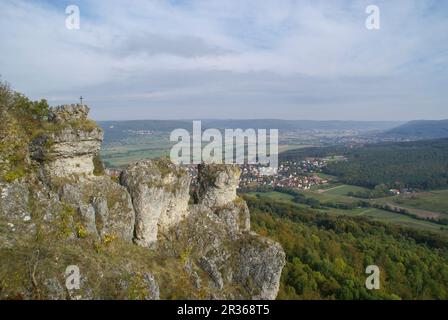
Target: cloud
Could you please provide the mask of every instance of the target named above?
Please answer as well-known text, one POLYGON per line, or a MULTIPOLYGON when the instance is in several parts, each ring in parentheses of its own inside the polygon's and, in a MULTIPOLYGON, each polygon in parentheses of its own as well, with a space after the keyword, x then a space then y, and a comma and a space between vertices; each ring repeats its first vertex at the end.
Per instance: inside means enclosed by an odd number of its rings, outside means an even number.
POLYGON ((36 98, 48 97, 53 104, 71 102, 82 93, 93 107, 95 118, 119 118, 252 117, 379 119, 437 118, 448 117, 446 109, 447 94, 442 84, 447 82, 448 34, 447 5, 438 1, 373 1, 381 8, 381 30, 369 31, 363 26, 366 18, 365 8, 371 1, 235 1, 210 0, 186 1, 151 1, 135 0, 130 4, 124 1, 80 1, 81 30, 73 31, 65 29, 65 8, 50 2, 4 0, 0 4, 1 17, 0 24, 0 74, 16 88, 36 98))

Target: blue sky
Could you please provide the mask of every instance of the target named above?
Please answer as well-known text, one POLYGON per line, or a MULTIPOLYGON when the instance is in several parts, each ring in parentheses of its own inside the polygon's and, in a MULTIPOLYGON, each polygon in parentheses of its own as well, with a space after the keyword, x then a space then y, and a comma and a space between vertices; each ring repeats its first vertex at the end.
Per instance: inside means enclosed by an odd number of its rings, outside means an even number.
POLYGON ((87 104, 92 108, 92 116, 98 120, 135 119, 264 118, 304 119, 379 120, 448 119, 448 69, 448 3, 444 1, 416 0, 360 1, 331 0, 325 1, 250 0, 152 1, 135 0, 131 1, 49 1, 1 0, 0 5, 0 75, 16 89, 34 98, 47 98, 52 105, 76 102, 79 95, 83 95, 87 104), (81 30, 68 30, 65 26, 65 7, 72 4, 78 5, 81 12, 81 30), (380 8, 381 29, 373 31, 365 29, 366 5, 375 4, 380 8))

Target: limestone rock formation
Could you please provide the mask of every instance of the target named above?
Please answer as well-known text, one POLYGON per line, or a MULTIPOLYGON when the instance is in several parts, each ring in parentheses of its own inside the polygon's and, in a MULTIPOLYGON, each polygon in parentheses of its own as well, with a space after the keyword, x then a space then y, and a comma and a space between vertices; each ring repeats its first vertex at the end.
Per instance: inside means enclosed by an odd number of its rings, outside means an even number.
POLYGON ((241 299, 274 299, 278 292, 281 272, 285 262, 285 255, 280 245, 250 231, 250 212, 245 202, 236 193, 240 172, 238 166, 204 165, 199 166, 198 189, 194 197, 190 198, 190 178, 185 170, 166 159, 142 161, 132 164, 123 171, 118 182, 96 170, 95 162, 103 137, 103 131, 87 118, 89 108, 80 104, 53 108, 44 127, 49 129, 35 137, 24 150, 30 150, 24 157, 29 166, 24 177, 10 181, 0 179, 0 258, 3 264, 0 273, 0 298, 19 297, 25 299, 156 299, 160 298, 241 299), (63 275, 67 265, 77 265, 82 272, 80 291, 66 290, 63 275))
POLYGON ((81 178, 69 181, 60 187, 59 192, 60 198, 63 202, 76 208, 79 220, 89 234, 102 238, 110 236, 116 236, 127 241, 132 241, 134 233, 135 215, 130 197, 125 188, 113 182, 108 176, 99 177, 81 178))
POLYGON ((103 137, 103 131, 94 123, 86 118, 90 109, 84 105, 69 105, 52 108, 49 118, 56 128, 53 132, 45 133, 32 143, 32 157, 40 163, 42 180, 49 186, 56 191, 61 201, 75 208, 78 214, 78 219, 86 233, 103 238, 107 236, 117 236, 127 241, 131 241, 133 237, 135 216, 130 197, 125 188, 118 185, 105 176, 97 176, 93 174, 95 169, 94 158, 99 152, 103 137))
POLYGON ((275 299, 279 288, 281 272, 285 263, 285 253, 279 244, 251 232, 235 234, 215 212, 201 205, 194 205, 190 207, 191 212, 189 216, 176 227, 162 246, 166 246, 174 242, 182 244, 185 251, 191 251, 188 262, 199 270, 205 271, 209 279, 201 279, 210 287, 218 289, 213 298, 218 299, 243 299, 248 298, 237 293, 225 293, 221 290, 230 286, 240 286, 248 293, 251 299, 275 299))
POLYGON ((197 194, 197 199, 198 203, 212 210, 223 222, 227 226, 231 232, 236 233, 246 232, 250 230, 250 213, 245 202, 238 198, 236 192, 239 182, 240 174, 240 170, 238 166, 215 165, 207 165, 201 164, 198 169, 198 180, 199 188, 197 194))
POLYGON ((88 106, 79 104, 72 104, 70 105, 66 105, 58 106, 52 109, 49 115, 49 120, 56 123, 63 124, 68 122, 81 120, 82 121, 87 119, 90 110, 88 106))
POLYGON ((41 161, 45 160, 44 170, 46 175, 53 177, 63 177, 71 175, 92 175, 94 171, 94 165, 93 158, 99 152, 103 138, 103 130, 91 121, 87 119, 89 108, 83 105, 69 105, 67 106, 60 106, 51 110, 49 117, 53 124, 56 130, 52 132, 48 132, 36 138, 32 145, 32 155, 36 160, 41 161))
POLYGON ((198 181, 199 183, 198 198, 199 203, 211 208, 218 208, 226 205, 236 199, 236 190, 239 184, 240 170, 238 166, 214 165, 208 165, 202 164, 198 166, 198 181))
POLYGON ((271 300, 276 298, 279 288, 281 271, 285 263, 285 254, 282 248, 278 243, 252 233, 252 241, 247 241, 243 242, 240 252, 241 261, 245 262, 237 269, 234 278, 236 282, 245 283, 247 289, 254 299, 271 300))
POLYGON ((131 195, 136 217, 135 232, 135 241, 138 245, 145 246, 153 246, 157 241, 158 231, 167 230, 178 223, 188 214, 189 190, 190 179, 185 170, 174 166, 167 161, 158 160, 160 161, 142 161, 130 166, 122 172, 120 179, 120 183, 125 186, 131 195))

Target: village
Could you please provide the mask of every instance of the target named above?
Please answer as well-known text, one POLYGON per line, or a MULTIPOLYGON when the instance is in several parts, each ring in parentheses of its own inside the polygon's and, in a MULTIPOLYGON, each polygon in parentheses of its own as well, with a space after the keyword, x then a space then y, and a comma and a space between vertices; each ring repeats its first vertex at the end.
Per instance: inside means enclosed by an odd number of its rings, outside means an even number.
MULTIPOLYGON (((326 163, 326 161, 322 159, 310 159, 312 158, 300 161, 282 161, 279 165, 277 174, 273 175, 266 175, 262 173, 264 166, 262 165, 258 165, 248 164, 240 165, 241 171, 241 175, 239 187, 241 189, 249 189, 264 186, 273 188, 278 187, 305 190, 309 190, 311 187, 328 183, 328 181, 320 177, 316 174, 326 163)), ((186 169, 192 180, 192 185, 194 185, 197 175, 197 165, 187 165, 186 169)))
POLYGON ((327 163, 321 159, 306 159, 308 160, 294 161, 281 161, 276 175, 262 175, 260 166, 254 165, 245 165, 241 166, 242 174, 240 184, 240 188, 249 188, 259 186, 278 187, 295 189, 308 190, 313 186, 327 183, 328 181, 319 177, 316 173, 327 163))
MULTIPOLYGON (((328 180, 320 177, 317 173, 327 164, 327 159, 310 158, 299 161, 281 161, 279 165, 277 174, 273 175, 265 175, 262 171, 265 166, 256 164, 246 164, 240 165, 241 174, 239 189, 249 189, 262 186, 275 188, 277 187, 304 190, 308 190, 317 185, 327 184, 328 180)), ((185 168, 192 179, 192 184, 194 187, 198 171, 197 165, 192 165, 188 164, 185 168)), ((106 168, 107 174, 117 179, 122 170, 116 168, 106 168)))

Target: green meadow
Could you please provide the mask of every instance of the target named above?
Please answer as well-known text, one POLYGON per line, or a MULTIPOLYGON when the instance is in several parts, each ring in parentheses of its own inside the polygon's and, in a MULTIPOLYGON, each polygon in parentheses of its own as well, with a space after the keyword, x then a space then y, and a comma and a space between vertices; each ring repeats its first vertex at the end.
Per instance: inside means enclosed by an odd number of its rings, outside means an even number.
POLYGON ((407 196, 407 195, 399 197, 394 198, 394 204, 401 205, 407 207, 423 210, 427 210, 439 213, 443 215, 448 216, 448 190, 437 190, 439 191, 434 191, 418 193, 414 195, 407 196))
MULTIPOLYGON (((438 233, 443 233, 448 234, 448 228, 442 226, 428 221, 418 220, 402 214, 396 213, 374 208, 358 208, 347 210, 331 208, 327 208, 318 209, 320 212, 335 216, 365 216, 377 221, 397 224, 402 226, 415 228, 438 233)), ((355 186, 341 185, 341 188, 337 189, 333 189, 333 193, 329 191, 325 192, 305 191, 300 192, 309 198, 313 198, 322 202, 330 201, 344 203, 351 203, 360 199, 358 199, 338 194, 352 191, 360 187, 355 186)), ((270 200, 276 202, 286 203, 299 208, 309 208, 309 206, 294 201, 294 196, 285 193, 274 191, 270 192, 249 192, 248 195, 255 195, 261 198, 270 200)))

